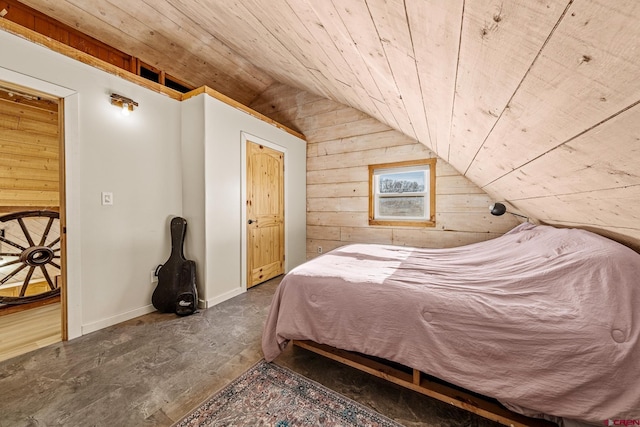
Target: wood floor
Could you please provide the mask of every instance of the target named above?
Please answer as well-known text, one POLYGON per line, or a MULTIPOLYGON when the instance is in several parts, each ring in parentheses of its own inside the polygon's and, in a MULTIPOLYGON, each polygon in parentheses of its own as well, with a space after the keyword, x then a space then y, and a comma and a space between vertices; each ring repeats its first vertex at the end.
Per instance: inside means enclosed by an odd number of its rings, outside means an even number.
MULTIPOLYGON (((0 363, 0 427, 47 426, 170 426, 211 394, 225 385, 261 359, 260 341, 264 322, 273 293, 281 278, 276 278, 219 305, 183 318, 170 314, 152 313, 87 335, 71 341, 58 343, 0 363)), ((275 362, 286 366, 409 427, 425 426, 436 427, 461 426, 490 427, 496 424, 450 406, 339 364, 299 348, 288 348, 275 362)))
POLYGON ((61 341, 61 303, 57 302, 26 310, 4 315, 0 312, 0 361, 6 360, 61 341))

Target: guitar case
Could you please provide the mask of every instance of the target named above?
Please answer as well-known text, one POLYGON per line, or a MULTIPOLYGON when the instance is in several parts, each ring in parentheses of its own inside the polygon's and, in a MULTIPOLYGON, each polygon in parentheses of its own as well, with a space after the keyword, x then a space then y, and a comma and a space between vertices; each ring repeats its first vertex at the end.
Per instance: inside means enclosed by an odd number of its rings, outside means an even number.
POLYGON ((185 259, 183 248, 186 233, 187 221, 180 217, 176 217, 171 220, 170 227, 172 247, 170 257, 157 271, 158 283, 152 295, 152 304, 158 311, 166 313, 173 312, 181 316, 193 314, 197 309, 198 300, 196 282, 196 266, 194 261, 185 259))

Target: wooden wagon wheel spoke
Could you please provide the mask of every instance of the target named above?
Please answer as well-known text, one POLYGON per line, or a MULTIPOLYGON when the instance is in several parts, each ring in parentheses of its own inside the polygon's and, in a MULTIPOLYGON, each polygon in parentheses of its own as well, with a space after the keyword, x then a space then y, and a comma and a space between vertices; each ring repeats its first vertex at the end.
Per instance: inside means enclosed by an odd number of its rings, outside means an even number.
POLYGON ((0 304, 22 304, 57 296, 61 293, 54 279, 61 273, 60 254, 61 250, 60 246, 61 242, 58 212, 50 211, 23 211, 0 216, 0 223, 3 229, 7 231, 11 238, 4 236, 0 237, 0 241, 11 246, 13 251, 1 252, 0 256, 12 257, 12 259, 0 264, 0 284, 9 289, 15 288, 15 296, 0 295, 0 304), (6 267, 14 269, 7 273, 2 271, 6 267), (19 228, 24 236, 24 240, 20 235, 19 228), (53 238, 48 244, 47 240, 53 238), (43 287, 45 281, 47 285, 43 287))
POLYGON ((42 272, 48 283, 51 290, 52 290, 56 289, 55 285, 52 280, 50 276, 45 267, 46 266, 42 266, 40 267, 42 271, 42 272))
POLYGON ((18 218, 17 220, 28 242, 30 246, 35 246, 35 244, 22 218, 18 218))
POLYGON ((4 284, 8 281, 25 268, 27 267, 27 264, 23 264, 21 265, 6 276, 6 277, 1 280, 0 281, 0 285, 4 284))
POLYGON ((31 266, 24 281, 19 294, 20 297, 24 297, 28 288, 29 284, 30 281, 34 271, 35 271, 35 266, 31 266))
POLYGON ((24 251, 26 248, 10 240, 5 237, 0 237, 0 241, 1 241, 10 245, 22 251, 24 251))
POLYGON ((39 246, 43 246, 45 243, 48 236, 48 234, 54 221, 54 217, 50 217, 44 232, 43 233, 40 241, 39 246))
MULTIPOLYGON (((20 259, 15 259, 17 260, 10 261, 0 265, 0 269, 1 268, 18 263, 22 262, 21 261, 20 259)), ((6 256, 8 255, 0 254, 0 256, 6 256)), ((19 256, 19 255, 20 254, 16 255, 19 256)))

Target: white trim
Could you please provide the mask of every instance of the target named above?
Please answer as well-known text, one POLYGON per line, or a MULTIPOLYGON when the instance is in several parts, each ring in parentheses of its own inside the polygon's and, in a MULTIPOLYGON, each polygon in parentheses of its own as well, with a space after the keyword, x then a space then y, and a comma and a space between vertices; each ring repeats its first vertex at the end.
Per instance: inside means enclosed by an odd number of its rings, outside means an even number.
POLYGON ((67 257, 66 265, 67 269, 66 297, 67 301, 67 329, 68 339, 76 338, 82 335, 82 258, 81 241, 80 174, 80 167, 79 106, 79 94, 75 93, 64 98, 65 172, 65 198, 67 257))
POLYGON ((48 82, 20 73, 1 67, 0 68, 0 80, 1 80, 52 95, 59 98, 65 98, 75 93, 77 91, 48 82))
POLYGON ((65 172, 65 199, 67 237, 67 281, 66 285, 67 311, 67 325, 68 339, 73 339, 82 335, 81 264, 80 207, 80 190, 79 169, 80 165, 79 118, 79 94, 74 90, 1 67, 0 68, 0 80, 28 88, 60 98, 64 98, 65 172))
POLYGON ((289 247, 286 243, 288 234, 287 219, 289 216, 287 212, 289 204, 289 192, 286 185, 288 174, 291 169, 288 164, 289 160, 289 156, 287 155, 288 149, 285 147, 256 136, 246 132, 241 131, 241 201, 242 205, 241 210, 241 276, 242 290, 244 293, 247 289, 247 242, 246 229, 245 225, 247 220, 246 209, 246 176, 247 172, 246 157, 246 147, 249 140, 260 144, 284 154, 284 208, 285 212, 284 233, 285 253, 284 272, 288 271, 288 264, 290 257, 288 254, 289 247))
POLYGON ((234 297, 242 294, 246 292, 246 286, 242 288, 237 288, 229 291, 216 297, 211 299, 206 299, 204 308, 209 308, 221 303, 234 297))
POLYGON ((112 326, 131 319, 156 311, 155 307, 152 305, 148 305, 143 307, 123 313, 111 317, 87 324, 82 326, 81 330, 83 335, 100 330, 107 327, 112 326))

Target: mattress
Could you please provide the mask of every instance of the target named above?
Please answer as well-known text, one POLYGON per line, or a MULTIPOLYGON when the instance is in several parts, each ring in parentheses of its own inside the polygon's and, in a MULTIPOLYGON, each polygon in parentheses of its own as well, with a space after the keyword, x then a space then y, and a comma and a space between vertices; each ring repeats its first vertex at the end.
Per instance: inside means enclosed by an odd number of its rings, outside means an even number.
POLYGON ((640 419, 640 255, 623 245, 584 230, 555 228, 524 223, 497 239, 444 250, 381 245, 355 244, 336 249, 295 268, 284 277, 275 293, 264 328, 262 345, 266 361, 274 360, 291 340, 308 340, 397 362, 498 400, 511 409, 530 416, 547 415, 601 425, 607 419, 640 419))

